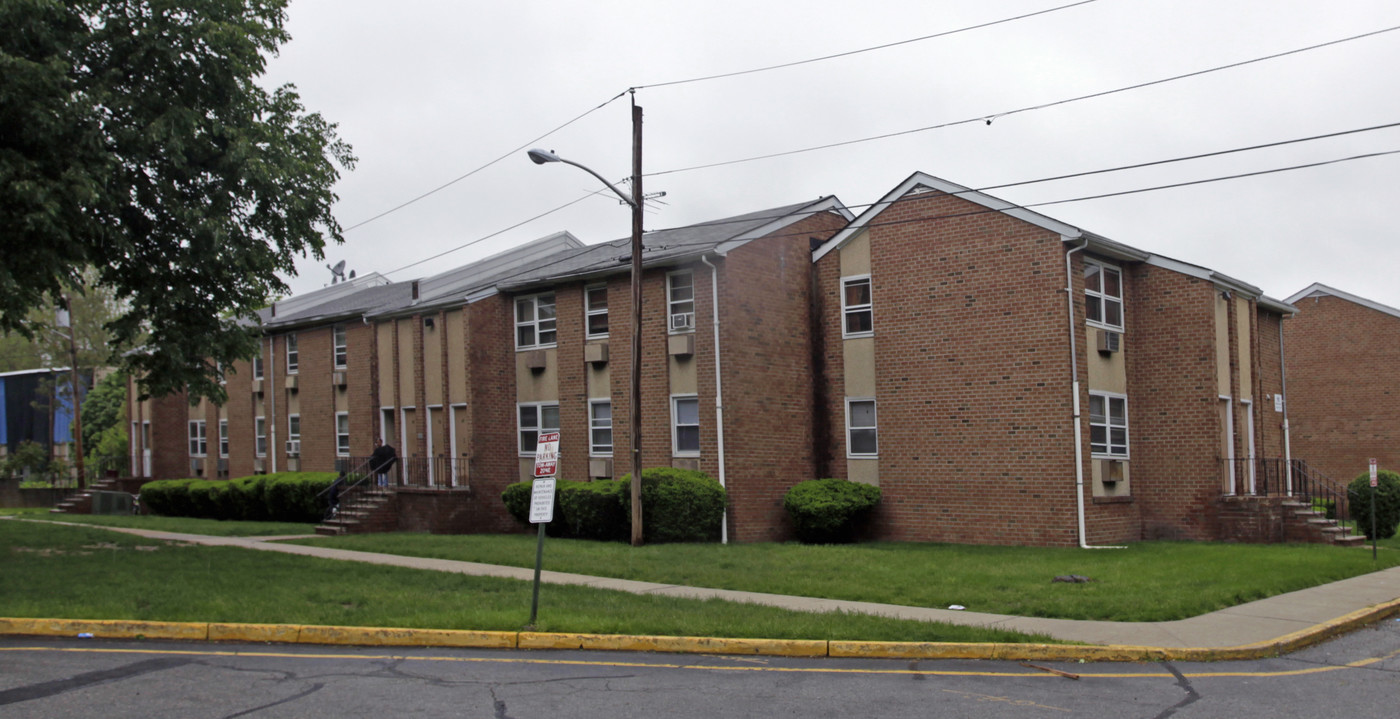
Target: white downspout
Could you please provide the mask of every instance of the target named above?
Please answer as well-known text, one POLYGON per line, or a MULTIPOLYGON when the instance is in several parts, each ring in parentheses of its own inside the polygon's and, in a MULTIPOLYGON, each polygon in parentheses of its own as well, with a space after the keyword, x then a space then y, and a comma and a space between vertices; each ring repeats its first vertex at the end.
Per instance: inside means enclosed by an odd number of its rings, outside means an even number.
POLYGON ((265 361, 266 372, 269 385, 267 392, 268 402, 268 412, 265 421, 265 428, 268 434, 267 456, 270 460, 271 474, 277 473, 276 430, 277 421, 276 412, 276 406, 277 386, 275 380, 274 342, 273 337, 269 335, 267 339, 269 349, 265 361))
POLYGON ((1071 258, 1073 253, 1083 250, 1090 243, 1086 237, 1082 244, 1065 252, 1066 286, 1072 382, 1073 427, 1075 458, 1075 488, 1079 545, 1082 549, 1126 549, 1122 546, 1092 546, 1087 543, 1086 512, 1084 499, 1083 444, 1081 415, 1080 386, 1077 369, 1077 346, 1076 335, 1079 328, 1075 323, 1073 277, 1071 258))
MULTIPOLYGON (((717 268, 702 254, 700 261, 711 269, 712 290, 711 295, 714 354, 716 424, 717 434, 718 468, 718 480, 722 487, 726 487, 724 434, 720 340, 720 324, 718 312, 718 299, 717 268)), ((727 525, 728 513, 727 508, 722 517, 721 542, 727 545, 727 525)))
POLYGON ((1281 392, 1283 399, 1283 420, 1282 427, 1283 431, 1286 484, 1286 493, 1289 497, 1293 496, 1293 476, 1291 464, 1290 435, 1290 429, 1288 415, 1288 397, 1286 387, 1286 354, 1284 350, 1284 338, 1283 323, 1284 319, 1281 314, 1279 325, 1281 392))

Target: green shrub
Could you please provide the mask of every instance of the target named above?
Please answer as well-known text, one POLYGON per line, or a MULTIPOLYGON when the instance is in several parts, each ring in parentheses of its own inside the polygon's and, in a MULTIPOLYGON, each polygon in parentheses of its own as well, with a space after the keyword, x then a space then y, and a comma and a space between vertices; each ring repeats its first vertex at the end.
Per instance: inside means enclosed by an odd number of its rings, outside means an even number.
MULTIPOLYGON (((702 472, 665 467, 645 468, 642 474, 641 496, 643 508, 643 540, 648 543, 715 541, 719 539, 726 503, 725 490, 712 478, 702 472)), ((629 536, 631 529, 630 473, 617 481, 625 488, 619 492, 629 536)))
POLYGON ((318 522, 324 515, 326 498, 317 496, 339 477, 335 472, 287 472, 266 476, 265 493, 267 512, 272 521, 307 523, 318 522))
MULTIPOLYGON (((508 510, 516 520, 534 528, 529 521, 529 513, 532 496, 532 481, 523 481, 508 485, 502 495, 502 499, 508 510)), ((567 514, 562 498, 573 491, 574 487, 589 483, 566 480, 556 480, 556 494, 552 521, 546 525, 546 535, 553 537, 574 537, 566 519, 567 514)))
POLYGON ((567 536, 578 538, 611 541, 625 540, 628 536, 630 520, 624 511, 622 494, 628 491, 628 485, 618 480, 597 480, 589 482, 568 482, 566 488, 562 482, 556 500, 556 515, 562 511, 567 536))
POLYGON ((144 510, 150 513, 165 516, 194 516, 188 490, 190 484, 202 480, 192 479, 177 479, 175 480, 159 480, 147 483, 140 490, 141 503, 144 510))
POLYGON ((1375 536, 1372 536, 1371 512, 1373 491, 1370 486, 1369 471, 1361 473, 1348 486, 1348 500, 1350 515, 1357 525, 1357 529, 1369 539, 1388 539, 1395 536, 1400 520, 1400 474, 1389 470, 1380 470, 1378 474, 1378 485, 1374 492, 1375 498, 1375 536))
POLYGON ((227 481, 221 480, 192 480, 186 486, 190 514, 184 515, 198 518, 219 519, 229 518, 221 515, 222 496, 227 490, 227 481))
POLYGON ((872 485, 836 478, 827 478, 800 482, 792 487, 784 497, 784 506, 792 522, 799 540, 805 543, 825 543, 848 542, 854 539, 861 524, 880 499, 880 489, 872 485))
POLYGON ((267 504, 266 493, 267 475, 254 475, 229 480, 230 490, 229 496, 232 507, 228 514, 229 518, 247 521, 269 521, 271 516, 267 504))

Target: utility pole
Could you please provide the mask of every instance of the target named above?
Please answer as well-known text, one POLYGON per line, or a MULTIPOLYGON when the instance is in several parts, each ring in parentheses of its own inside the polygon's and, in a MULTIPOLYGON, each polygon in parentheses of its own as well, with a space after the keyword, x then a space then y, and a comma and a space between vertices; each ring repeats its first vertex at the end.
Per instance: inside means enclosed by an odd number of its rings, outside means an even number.
POLYGON ((73 428, 75 452, 74 463, 77 475, 77 485, 79 490, 85 489, 85 479, 81 413, 80 382, 79 374, 75 324, 71 296, 66 294, 64 298, 68 317, 71 389, 73 401, 73 428))
POLYGON ((635 93, 632 97, 633 149, 632 176, 632 232, 631 243, 632 327, 631 408, 630 406, 632 475, 631 486, 631 546, 643 545, 643 518, 641 492, 642 480, 641 431, 642 424, 640 407, 642 354, 642 299, 643 207, 644 197, 642 183, 642 108, 635 103, 635 93))

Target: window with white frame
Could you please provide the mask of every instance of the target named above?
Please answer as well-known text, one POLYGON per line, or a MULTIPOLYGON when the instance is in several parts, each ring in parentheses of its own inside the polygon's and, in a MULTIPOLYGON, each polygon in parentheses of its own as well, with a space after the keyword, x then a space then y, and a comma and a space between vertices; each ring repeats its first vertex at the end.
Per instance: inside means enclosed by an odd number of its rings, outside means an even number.
POLYGON ((613 452, 613 439, 611 403, 610 399, 590 400, 589 410, 590 414, 590 456, 611 457, 613 452))
POLYGON ((260 416, 255 418, 255 454, 259 457, 265 457, 267 453, 267 444, 266 421, 265 417, 260 416))
POLYGON ((333 361, 335 369, 345 369, 347 365, 348 354, 347 333, 347 329, 345 325, 335 325, 333 328, 333 361))
POLYGON ((870 336, 873 332, 873 316, 871 286, 871 281, 868 275, 842 278, 843 337, 870 336))
POLYGON ((865 458, 878 456, 878 438, 876 408, 876 401, 872 398, 846 398, 847 451, 848 457, 857 458, 865 458))
POLYGON ((606 285, 588 286, 585 290, 586 333, 588 338, 606 337, 608 333, 608 302, 606 285))
POLYGON ((1091 392, 1089 397, 1091 451, 1093 455, 1106 457, 1123 458, 1128 456, 1128 425, 1126 407, 1127 397, 1120 395, 1107 393, 1091 392))
POLYGON ((196 420, 188 422, 189 430, 189 455, 196 456, 202 457, 207 455, 207 428, 205 420, 196 420))
POLYGON ((674 332, 684 332, 693 331, 695 324, 695 313, 693 273, 688 271, 673 272, 667 275, 669 331, 674 332))
POLYGON ((286 347, 286 372, 290 374, 298 373, 299 357, 297 335, 293 333, 286 335, 285 339, 286 347))
POLYGON ((672 398, 672 420, 673 454, 678 456, 689 455, 698 455, 700 451, 700 436, 698 398, 694 396, 678 396, 672 398))
POLYGON ((339 412, 335 414, 336 430, 336 438, 337 456, 346 457, 350 455, 350 425, 348 412, 339 412))
POLYGON ((542 432, 558 432, 560 427, 559 407, 557 403, 520 403, 518 407, 518 421, 519 455, 524 456, 534 456, 538 442, 538 435, 542 432))
POLYGON ((289 414, 288 420, 287 453, 300 455, 300 419, 299 414, 289 414))
POLYGON ((554 292, 517 298, 515 303, 516 321, 516 335, 517 349, 529 349, 543 347, 553 347, 556 343, 556 310, 554 292))
POLYGON ((264 374, 263 359, 261 353, 253 358, 252 364, 253 370, 253 380, 260 380, 264 379, 264 374))
POLYGON ((1085 300, 1085 314, 1088 322, 1111 329, 1123 330, 1123 300, 1121 272, 1118 268, 1092 261, 1085 261, 1084 266, 1085 300))
POLYGON ((225 458, 229 456, 228 419, 220 419, 218 425, 219 456, 225 458))

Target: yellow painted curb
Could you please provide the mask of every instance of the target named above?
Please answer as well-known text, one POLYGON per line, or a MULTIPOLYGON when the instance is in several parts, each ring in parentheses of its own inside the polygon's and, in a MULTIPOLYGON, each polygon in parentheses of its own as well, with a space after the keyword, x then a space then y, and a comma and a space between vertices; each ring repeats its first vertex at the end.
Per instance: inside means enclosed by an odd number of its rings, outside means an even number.
POLYGON ((307 625, 300 627, 297 643, 345 645, 449 647, 474 648, 516 648, 516 632, 504 632, 391 628, 374 628, 307 625))
POLYGON ((301 627, 298 625, 250 624, 224 623, 210 623, 208 629, 208 637, 210 641, 279 643, 294 643, 298 641, 301 627))
POLYGON ((730 654, 805 657, 828 656, 828 642, 824 640, 786 640, 651 636, 520 632, 518 646, 522 649, 569 649, 714 654, 730 654))
POLYGON ((0 618, 0 634, 12 634, 75 637, 81 634, 90 634, 95 638, 139 638, 202 641, 208 639, 208 625, 204 623, 112 620, 30 619, 18 619, 0 618))

